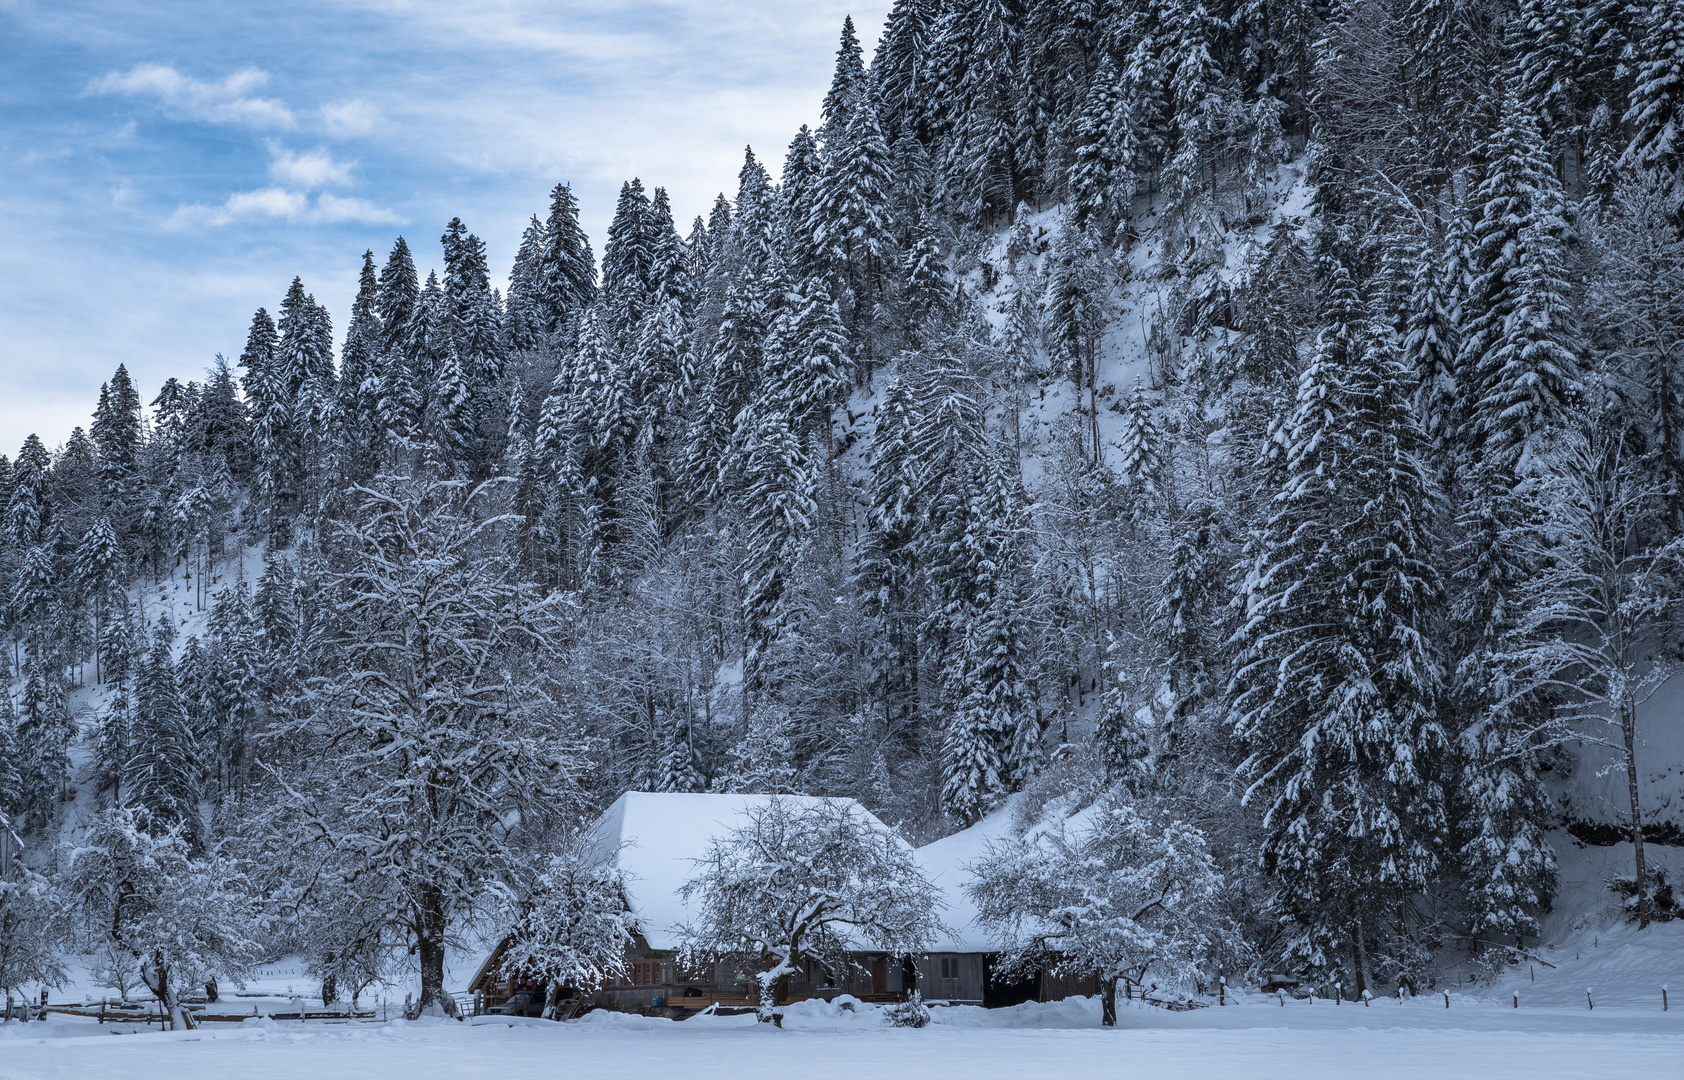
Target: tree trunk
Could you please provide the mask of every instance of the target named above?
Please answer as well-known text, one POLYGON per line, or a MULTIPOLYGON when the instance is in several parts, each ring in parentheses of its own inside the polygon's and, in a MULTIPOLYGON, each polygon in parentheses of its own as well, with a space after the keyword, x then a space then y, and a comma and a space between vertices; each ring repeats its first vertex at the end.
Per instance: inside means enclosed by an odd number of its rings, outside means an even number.
POLYGON ((1351 946, 1355 985, 1355 998, 1360 1001, 1364 991, 1368 989, 1366 965, 1367 961, 1363 939, 1363 921, 1359 918, 1354 921, 1354 929, 1351 946))
MULTIPOLYGON (((1684 466, 1680 463, 1674 420, 1674 408, 1670 351, 1662 344, 1659 362, 1655 365, 1658 385, 1657 392, 1664 469, 1666 473, 1666 495, 1671 526, 1675 535, 1684 525, 1684 466)), ((1655 321, 1656 327, 1668 325, 1664 312, 1655 321)))
POLYGON ((1635 887, 1639 929, 1647 929, 1651 917, 1650 903, 1646 887, 1646 869, 1637 766, 1635 754, 1636 746, 1635 722, 1636 704, 1628 698, 1621 701, 1621 726, 1624 745, 1629 804, 1631 839, 1634 847, 1635 887))
POLYGON ((171 1030, 189 1030, 193 1028, 191 1020, 180 1003, 178 994, 169 975, 168 967, 162 961, 162 957, 156 954, 152 958, 142 963, 140 973, 142 980, 152 992, 167 1015, 171 1030))
POLYGON ((444 990, 444 973, 446 921, 442 891, 434 886, 422 889, 421 909, 417 923, 417 951, 420 968, 421 994, 417 1007, 417 1015, 426 1015, 458 1017, 458 1011, 454 1001, 444 990))
POLYGON ((1107 976, 1102 981, 1102 1027, 1116 1027, 1117 1013, 1115 996, 1118 976, 1107 976))

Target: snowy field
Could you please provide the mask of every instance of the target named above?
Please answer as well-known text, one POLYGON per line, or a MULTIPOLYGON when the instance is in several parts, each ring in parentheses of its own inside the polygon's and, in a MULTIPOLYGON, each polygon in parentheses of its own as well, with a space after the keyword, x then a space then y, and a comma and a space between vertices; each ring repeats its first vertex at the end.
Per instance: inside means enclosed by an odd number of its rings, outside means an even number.
MULTIPOLYGON (((632 1074, 710 1080, 874 1080, 896 1077, 1020 1080, 1056 1076, 1263 1080, 1508 1078, 1684 1079, 1684 923, 1658 924, 1642 934, 1615 921, 1583 930, 1492 984, 1456 990, 1452 971, 1449 1009, 1441 995, 1376 999, 1368 1006, 1245 995, 1235 1004, 1180 1013, 1120 1002, 1119 1028, 1102 1031, 1094 998, 993 1010, 970 1007, 932 1008, 933 1024, 922 1030, 886 1029, 871 1005, 851 1012, 816 1001, 790 1006, 782 1031, 739 1017, 698 1016, 682 1022, 600 1012, 571 1023, 496 1020, 347 1023, 253 1020, 179 1033, 125 1031, 77 1018, 0 1025, 0 1080, 403 1080, 529 1077, 608 1078, 632 1074), (1661 986, 1672 989, 1672 1011, 1661 1012, 1661 986), (1594 1011, 1584 1001, 1587 986, 1595 995, 1594 1011)), ((289 1008, 285 985, 298 977, 284 968, 265 973, 248 988, 273 994, 266 1008, 289 1008)))
POLYGON ((99 1035, 93 1023, 12 1024, 0 1038, 0 1080, 127 1080, 209 1080, 451 1078, 677 1076, 726 1080, 857 1080, 893 1076, 995 1078, 1065 1076, 1178 1078, 1479 1077, 1678 1077, 1684 1074, 1684 1012, 1601 1007, 1594 1012, 1555 1007, 1516 1010, 1485 1004, 1420 1000, 1377 1002, 1370 1008, 1292 1001, 1283 1008, 1260 1001, 1183 1015, 1138 1008, 1123 1010, 1118 1030, 1100 1030, 1096 1002, 1078 1001, 987 1012, 971 1007, 937 1009, 935 1023, 921 1031, 882 1028, 871 1010, 851 1015, 826 1007, 794 1007, 783 1031, 756 1024, 752 1017, 697 1017, 683 1023, 602 1013, 570 1024, 432 1021, 345 1026, 259 1020, 226 1029, 169 1034, 99 1035))

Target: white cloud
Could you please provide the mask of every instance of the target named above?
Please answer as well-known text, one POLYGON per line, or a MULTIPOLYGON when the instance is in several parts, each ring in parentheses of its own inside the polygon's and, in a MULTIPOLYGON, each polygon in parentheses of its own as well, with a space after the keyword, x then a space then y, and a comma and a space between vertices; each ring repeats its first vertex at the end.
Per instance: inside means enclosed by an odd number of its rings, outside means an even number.
POLYGON ((272 142, 268 145, 275 158, 270 167, 270 177, 284 184, 309 189, 348 184, 350 171, 355 162, 343 162, 334 160, 326 149, 320 147, 297 155, 272 142))
POLYGON ((383 118, 380 106, 366 100, 357 99, 327 104, 320 109, 322 121, 330 135, 341 138, 366 135, 372 132, 383 118))
POLYGON ((256 217, 295 218, 301 216, 308 208, 309 201, 306 193, 275 187, 236 193, 230 196, 222 209, 223 219, 218 224, 231 220, 256 217))
POLYGON ((404 219, 392 211, 381 208, 366 200, 358 198, 336 196, 329 193, 321 193, 317 198, 313 213, 313 220, 324 223, 339 222, 355 222, 367 224, 402 224, 404 219))
POLYGON ((405 220, 392 211, 377 206, 367 200, 319 193, 313 201, 307 192, 280 187, 270 187, 234 193, 220 206, 192 204, 179 207, 167 224, 178 228, 196 225, 222 226, 241 221, 275 219, 306 224, 332 224, 350 222, 369 224, 400 224, 405 220))
POLYGON ((169 110, 178 115, 217 124, 288 129, 296 127, 296 121, 290 109, 280 100, 253 96, 249 93, 267 83, 267 74, 252 67, 238 71, 217 82, 207 82, 184 75, 169 65, 141 64, 126 72, 111 72, 89 86, 88 93, 155 97, 169 110))

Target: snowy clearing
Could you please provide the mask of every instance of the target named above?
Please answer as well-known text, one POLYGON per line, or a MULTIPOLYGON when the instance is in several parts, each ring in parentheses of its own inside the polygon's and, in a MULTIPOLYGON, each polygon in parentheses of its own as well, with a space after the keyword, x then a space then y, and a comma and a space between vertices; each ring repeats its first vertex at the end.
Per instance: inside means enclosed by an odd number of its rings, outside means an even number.
POLYGON ((1575 1012, 1566 1008, 1510 1009, 1458 1001, 1447 1015, 1440 999, 1377 1002, 1369 1008, 1289 1001, 1284 1008, 1260 1002, 1184 1015, 1123 1007, 1119 1029, 1099 1030, 1096 999, 986 1011, 969 1007, 937 1009, 934 1024, 923 1030, 884 1029, 870 1010, 851 1015, 827 1006, 794 1006, 782 1031, 756 1024, 752 1017, 698 1017, 683 1023, 609 1013, 566 1024, 433 1021, 344 1026, 255 1021, 230 1030, 96 1036, 93 1023, 11 1024, 0 1035, 0 1080, 46 1080, 61 1077, 267 1080, 273 1078, 497 1077, 546 1075, 560 1068, 580 1078, 623 1075, 632 1060, 641 1074, 748 1080, 761 1077, 857 1078, 906 1074, 981 1080, 1049 1075, 1150 1075, 1156 1080, 1175 1078, 1452 1077, 1676 1077, 1684 1052, 1684 1012, 1614 1008, 1575 1012))

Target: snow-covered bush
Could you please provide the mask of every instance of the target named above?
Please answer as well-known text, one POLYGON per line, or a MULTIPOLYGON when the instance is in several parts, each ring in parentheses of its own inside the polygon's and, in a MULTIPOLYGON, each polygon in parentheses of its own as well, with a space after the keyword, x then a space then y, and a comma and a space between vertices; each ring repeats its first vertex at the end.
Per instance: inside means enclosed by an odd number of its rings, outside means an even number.
POLYGON ((941 927, 936 915, 937 896, 905 842, 873 821, 850 802, 826 800, 798 801, 775 797, 744 808, 745 824, 714 840, 682 894, 699 909, 695 923, 687 928, 682 959, 693 966, 718 961, 753 972, 759 995, 761 1020, 772 1021, 778 986, 806 964, 816 963, 835 973, 851 967, 850 951, 867 948, 901 955, 925 949, 941 927))
POLYGON ((892 1004, 883 1008, 881 1012, 883 1022, 889 1026, 908 1028, 922 1028, 930 1024, 931 1016, 929 1008, 922 1002, 920 994, 915 990, 908 1000, 892 1004))
POLYGON ((377 894, 371 895, 361 881, 348 881, 331 874, 328 879, 335 887, 331 896, 302 896, 296 930, 298 947, 304 954, 303 972, 319 980, 324 1007, 347 997, 355 1009, 364 990, 381 979, 392 955, 403 947, 399 936, 386 919, 386 912, 377 894))
POLYGON ((543 978, 549 983, 545 1015, 554 1018, 562 988, 586 992, 626 973, 626 949, 632 944, 634 919, 626 899, 624 875, 615 865, 594 856, 581 836, 575 835, 546 860, 521 905, 503 961, 505 969, 543 978))
MULTIPOLYGON (((59 958, 60 951, 66 940, 68 928, 61 899, 49 880, 24 866, 20 857, 9 867, 0 864, 0 995, 10 1002, 12 992, 27 983, 37 982, 57 986, 65 977, 65 970, 59 958)), ((9 829, 9 824, 4 814, 0 814, 0 830, 9 829)))
POLYGON ((261 919, 250 883, 237 862, 217 854, 194 858, 179 822, 153 835, 151 817, 144 811, 121 805, 96 817, 84 842, 66 851, 65 890, 71 895, 87 946, 109 945, 128 951, 138 963, 140 978, 168 1012, 173 1029, 191 1026, 179 999, 183 987, 202 984, 208 976, 221 975, 239 982, 259 958, 253 937, 261 919))
POLYGON ((971 868, 973 880, 965 887, 978 904, 980 923, 1004 942, 1000 971, 1023 971, 1039 967, 1082 974, 1097 973, 1101 982, 1104 1025, 1115 1025, 1115 988, 1121 978, 1141 984, 1150 970, 1164 980, 1192 981, 1200 964, 1238 934, 1217 907, 1223 882, 1198 828, 1133 804, 1118 790, 1083 812, 1077 825, 1032 831, 1025 838, 992 844, 971 868))

